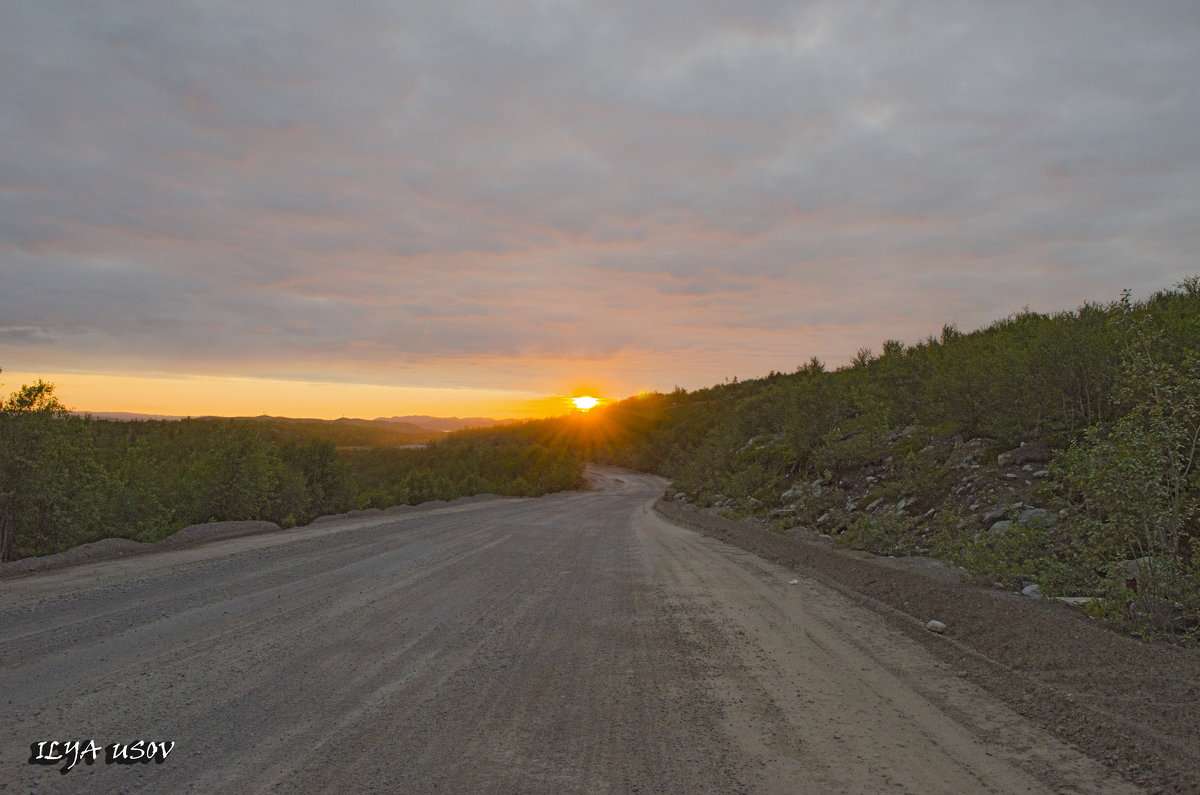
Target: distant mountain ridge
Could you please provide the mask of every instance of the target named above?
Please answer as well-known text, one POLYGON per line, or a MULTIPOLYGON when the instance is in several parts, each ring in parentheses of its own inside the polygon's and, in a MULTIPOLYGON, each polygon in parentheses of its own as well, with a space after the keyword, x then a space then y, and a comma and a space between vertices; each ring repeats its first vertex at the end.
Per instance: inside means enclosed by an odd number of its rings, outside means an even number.
MULTIPOLYGON (((282 417, 260 415, 255 417, 237 417, 232 419, 241 419, 293 423, 332 423, 356 425, 366 427, 378 427, 382 425, 390 430, 417 433, 432 431, 447 432, 471 428, 484 428, 514 422, 510 420, 500 420, 478 417, 463 418, 420 415, 381 417, 370 420, 344 417, 333 420, 282 417)), ((162 415, 127 412, 99 412, 75 411, 74 414, 82 416, 86 415, 98 419, 118 421, 178 421, 189 417, 182 415, 162 415)), ((213 414, 189 418, 196 419, 222 419, 213 414)))
POLYGON ((78 416, 89 416, 96 419, 119 421, 148 421, 152 420, 163 421, 175 421, 185 419, 185 415, 161 415, 126 412, 103 412, 81 411, 72 411, 71 413, 78 416))
POLYGON ((394 416, 389 418, 381 417, 375 419, 376 422, 403 423, 408 423, 432 430, 447 431, 455 431, 470 428, 481 428, 492 427, 496 425, 511 424, 514 420, 500 420, 479 417, 463 418, 452 417, 448 418, 435 417, 426 415, 410 415, 406 416, 394 416))
POLYGON ((332 420, 309 418, 293 418, 268 415, 260 415, 255 417, 244 417, 235 419, 248 419, 252 421, 291 424, 302 423, 344 425, 380 429, 395 432, 428 434, 438 429, 425 427, 412 423, 399 422, 395 423, 376 420, 369 420, 344 417, 332 420))

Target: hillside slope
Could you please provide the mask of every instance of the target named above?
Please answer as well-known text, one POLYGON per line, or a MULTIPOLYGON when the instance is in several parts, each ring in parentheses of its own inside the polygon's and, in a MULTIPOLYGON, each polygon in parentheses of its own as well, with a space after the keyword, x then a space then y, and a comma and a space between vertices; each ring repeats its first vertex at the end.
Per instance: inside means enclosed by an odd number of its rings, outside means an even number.
POLYGON ((602 460, 668 475, 675 481, 670 497, 730 516, 756 516, 784 534, 823 535, 840 545, 893 555, 934 555, 964 566, 973 576, 1007 589, 1094 599, 1090 611, 1129 622, 1136 630, 1195 644, 1200 636, 1200 288, 1200 279, 1193 278, 1138 303, 1128 298, 1051 315, 1023 311, 969 334, 948 326, 915 346, 886 340, 879 355, 863 349, 849 366, 830 372, 814 359, 794 372, 700 390, 638 396, 603 409, 608 433, 589 440, 591 454, 602 460))

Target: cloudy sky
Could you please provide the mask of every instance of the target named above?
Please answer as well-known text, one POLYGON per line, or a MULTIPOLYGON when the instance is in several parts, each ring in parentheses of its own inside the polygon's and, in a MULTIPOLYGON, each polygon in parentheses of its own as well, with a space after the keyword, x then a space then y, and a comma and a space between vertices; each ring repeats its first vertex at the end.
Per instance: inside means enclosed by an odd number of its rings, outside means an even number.
POLYGON ((92 410, 236 411, 223 404, 168 403, 215 392, 254 394, 253 412, 296 413, 290 398, 324 395, 323 414, 514 412, 534 398, 588 388, 615 397, 791 370, 813 355, 835 365, 889 337, 912 343, 952 322, 973 329, 1022 308, 1051 311, 1171 286, 1200 265, 1200 4, 1185 2, 802 2, 765 0, 324 1, 0 0, 0 365, 6 392, 24 377, 53 376, 68 403, 92 410))

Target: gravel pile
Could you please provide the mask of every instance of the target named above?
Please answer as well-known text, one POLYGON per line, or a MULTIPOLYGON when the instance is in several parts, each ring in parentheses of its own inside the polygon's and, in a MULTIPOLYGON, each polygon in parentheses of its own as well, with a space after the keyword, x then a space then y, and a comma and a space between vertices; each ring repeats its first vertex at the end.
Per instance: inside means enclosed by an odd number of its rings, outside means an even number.
POLYGON ((117 558, 145 552, 154 546, 126 539, 110 538, 78 546, 60 553, 0 563, 0 577, 28 573, 117 558))

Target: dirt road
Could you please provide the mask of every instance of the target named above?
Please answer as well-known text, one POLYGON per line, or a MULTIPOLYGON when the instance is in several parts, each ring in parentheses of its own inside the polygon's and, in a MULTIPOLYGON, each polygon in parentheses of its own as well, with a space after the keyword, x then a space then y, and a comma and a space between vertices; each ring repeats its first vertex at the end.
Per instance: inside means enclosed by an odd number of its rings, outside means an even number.
POLYGON ((950 792, 1137 791, 989 697, 868 609, 815 581, 664 520, 651 510, 664 481, 617 470, 596 470, 596 490, 528 500, 502 499, 387 516, 337 520, 294 530, 0 581, 0 787, 3 791, 734 792, 950 792), (71 770, 29 764, 31 742, 92 739, 98 747, 141 740, 175 742, 162 764, 78 764, 71 770))

